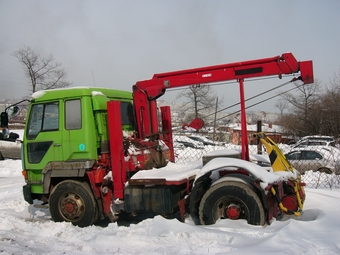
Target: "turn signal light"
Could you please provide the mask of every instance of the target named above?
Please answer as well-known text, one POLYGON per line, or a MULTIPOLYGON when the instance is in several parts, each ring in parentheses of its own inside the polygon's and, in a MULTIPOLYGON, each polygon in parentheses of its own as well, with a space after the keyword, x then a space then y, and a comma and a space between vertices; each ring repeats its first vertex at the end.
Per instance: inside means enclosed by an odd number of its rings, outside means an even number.
POLYGON ((24 170, 22 171, 22 175, 23 175, 25 180, 29 179, 28 178, 27 172, 28 171, 24 170))

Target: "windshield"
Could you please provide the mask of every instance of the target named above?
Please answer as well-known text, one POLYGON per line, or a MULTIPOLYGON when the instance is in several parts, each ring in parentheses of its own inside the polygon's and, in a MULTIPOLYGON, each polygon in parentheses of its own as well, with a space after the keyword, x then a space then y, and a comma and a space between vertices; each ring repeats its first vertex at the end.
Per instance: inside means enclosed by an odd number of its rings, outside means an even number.
POLYGON ((59 111, 58 102, 54 102, 56 103, 41 104, 33 105, 30 114, 28 126, 27 131, 27 137, 30 138, 35 138, 41 131, 45 131, 58 130, 59 126, 59 111))

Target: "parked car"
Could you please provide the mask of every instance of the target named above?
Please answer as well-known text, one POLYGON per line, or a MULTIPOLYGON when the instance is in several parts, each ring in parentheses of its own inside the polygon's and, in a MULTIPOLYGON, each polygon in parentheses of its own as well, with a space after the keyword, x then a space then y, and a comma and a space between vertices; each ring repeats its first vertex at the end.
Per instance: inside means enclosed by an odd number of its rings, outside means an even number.
POLYGON ((336 147, 335 145, 335 141, 333 140, 324 140, 310 139, 312 140, 307 139, 305 140, 300 140, 300 141, 291 147, 296 148, 300 148, 308 146, 329 146, 336 147))
POLYGON ((188 148, 198 149, 194 144, 186 141, 178 141, 176 142, 181 144, 186 148, 187 148, 190 147, 188 148))
POLYGON ((198 136, 189 136, 190 139, 201 142, 205 145, 209 145, 214 146, 216 145, 214 142, 204 137, 198 136))
POLYGON ((305 136, 300 139, 300 141, 309 140, 319 140, 331 142, 336 140, 334 138, 333 136, 326 136, 314 135, 312 136, 305 136))
POLYGON ((293 151, 296 149, 301 149, 307 147, 332 147, 336 147, 336 142, 333 136, 320 136, 314 135, 316 136, 307 136, 303 137, 297 142, 288 146, 289 145, 279 148, 286 154, 289 152, 293 151))
POLYGON ((186 147, 189 147, 197 149, 204 149, 204 144, 202 142, 198 141, 196 141, 186 136, 174 135, 173 140, 175 142, 181 143, 182 144, 186 147))
POLYGON ((317 171, 322 172, 329 174, 335 173, 336 174, 340 174, 340 150, 336 148, 332 147, 320 146, 316 146, 310 147, 309 146, 302 148, 297 148, 290 152, 285 155, 287 159, 293 167, 297 170, 302 174, 303 174, 307 171, 311 170, 315 172, 317 171))
POLYGON ((310 136, 305 136, 300 139, 295 145, 308 145, 306 146, 315 145, 322 145, 331 146, 335 147, 335 144, 336 142, 333 136, 327 136, 314 135, 310 136))
POLYGON ((5 158, 16 159, 20 159, 21 157, 21 142, 22 141, 18 140, 19 136, 17 133, 9 133, 9 135, 8 136, 3 133, 0 132, 0 160, 4 160, 5 158))
POLYGON ((176 142, 173 142, 173 147, 176 149, 184 149, 185 147, 186 146, 182 143, 178 142, 174 141, 176 142))

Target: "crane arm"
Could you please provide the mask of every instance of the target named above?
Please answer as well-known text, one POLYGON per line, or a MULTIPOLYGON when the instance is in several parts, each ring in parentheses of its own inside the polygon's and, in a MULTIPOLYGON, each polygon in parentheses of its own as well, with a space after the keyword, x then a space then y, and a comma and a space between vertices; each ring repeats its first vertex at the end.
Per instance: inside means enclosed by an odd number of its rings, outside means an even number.
POLYGON ((292 53, 285 53, 280 56, 255 60, 210 66, 198 68, 155 74, 151 79, 143 81, 138 81, 133 87, 133 91, 141 90, 146 93, 148 100, 154 100, 163 95, 166 89, 193 85, 196 84, 203 84, 224 81, 260 77, 272 76, 276 75, 280 78, 285 75, 301 72, 301 78, 305 84, 314 83, 313 74, 312 61, 306 61, 298 62, 292 53))
MULTIPOLYGON (((245 116, 245 105, 243 83, 244 79, 259 77, 277 76, 281 79, 283 75, 295 74, 300 73, 299 77, 306 85, 314 82, 312 61, 297 61, 292 53, 285 53, 280 56, 246 61, 197 68, 157 74, 154 74, 151 79, 137 82, 133 87, 134 104, 138 129, 137 137, 142 139, 158 132, 158 117, 156 99, 163 95, 167 89, 194 85, 197 84, 207 84, 215 82, 228 81, 232 80, 239 81, 240 87, 241 121, 242 121, 242 137, 242 149, 246 150, 247 144, 248 143, 246 130, 245 116)), ((247 150, 244 152, 245 159, 249 158, 247 150)))

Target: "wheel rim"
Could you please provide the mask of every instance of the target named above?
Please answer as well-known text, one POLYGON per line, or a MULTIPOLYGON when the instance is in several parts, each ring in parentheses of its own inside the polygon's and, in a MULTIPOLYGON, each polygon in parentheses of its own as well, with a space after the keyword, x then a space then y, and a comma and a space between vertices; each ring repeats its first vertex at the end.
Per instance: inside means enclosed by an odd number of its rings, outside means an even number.
POLYGON ((66 194, 60 199, 59 204, 59 209, 61 213, 65 220, 72 221, 74 221, 80 218, 81 218, 85 211, 85 205, 83 199, 78 195, 74 193, 70 193, 66 194))

